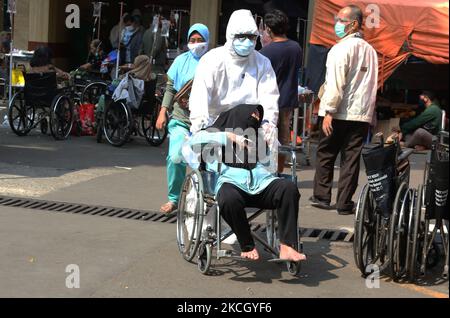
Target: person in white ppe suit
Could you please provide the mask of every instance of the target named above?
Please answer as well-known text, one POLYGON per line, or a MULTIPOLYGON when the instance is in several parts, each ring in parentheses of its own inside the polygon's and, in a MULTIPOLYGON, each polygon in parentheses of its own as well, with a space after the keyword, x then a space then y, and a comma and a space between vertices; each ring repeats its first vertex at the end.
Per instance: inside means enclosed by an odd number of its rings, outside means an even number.
MULTIPOLYGON (((210 132, 209 128, 224 116, 230 116, 246 122, 258 117, 260 128, 262 125, 266 137, 273 137, 278 121, 278 104, 279 94, 276 76, 269 60, 254 49, 259 35, 258 28, 250 11, 246 10, 238 10, 232 14, 227 29, 227 43, 222 47, 213 49, 202 58, 197 69, 190 98, 191 141, 191 146, 208 143, 221 144, 226 148, 231 144, 243 146, 242 137, 228 132, 210 132), (261 105, 261 111, 249 116, 244 110, 246 105, 261 105), (243 113, 247 115, 236 115, 243 113)), ((237 236, 242 252, 241 257, 252 260, 259 260, 259 255, 252 237, 246 214, 245 208, 278 209, 280 244, 280 260, 298 262, 306 260, 306 256, 298 252, 298 215, 300 194, 296 185, 290 181, 277 178, 264 165, 259 162, 250 169, 240 168, 225 161, 221 166, 216 191, 216 196, 221 214, 237 236)), ((207 167, 208 170, 212 169, 213 164, 207 167)), ((228 126, 223 128, 237 128, 228 126)), ((266 139, 269 144, 275 140, 270 141, 266 139)))

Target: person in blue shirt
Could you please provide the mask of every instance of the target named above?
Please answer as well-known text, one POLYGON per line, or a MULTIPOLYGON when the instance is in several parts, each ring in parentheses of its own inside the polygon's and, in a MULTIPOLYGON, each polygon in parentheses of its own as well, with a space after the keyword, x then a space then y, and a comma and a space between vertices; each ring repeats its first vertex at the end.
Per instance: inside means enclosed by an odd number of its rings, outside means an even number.
MULTIPOLYGON (((209 31, 206 25, 200 24, 194 24, 190 29, 188 33, 188 45, 189 51, 181 55, 176 59, 167 73, 168 81, 161 111, 158 118, 156 126, 157 130, 163 130, 167 123, 168 118, 167 114, 171 113, 171 119, 168 126, 170 136, 169 153, 167 159, 168 197, 168 202, 161 207, 160 211, 165 214, 170 214, 177 210, 182 187, 186 174, 186 164, 183 162, 181 152, 182 146, 188 137, 191 125, 189 107, 176 99, 176 95, 185 88, 194 77, 199 61, 208 50, 209 46, 209 31)), ((195 107, 195 103, 191 106, 195 107)))

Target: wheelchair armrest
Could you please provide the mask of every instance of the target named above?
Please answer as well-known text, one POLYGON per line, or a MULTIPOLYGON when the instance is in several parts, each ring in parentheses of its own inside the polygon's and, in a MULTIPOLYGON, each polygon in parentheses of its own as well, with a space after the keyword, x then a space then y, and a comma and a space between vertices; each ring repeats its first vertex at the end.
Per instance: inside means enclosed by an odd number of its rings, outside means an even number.
POLYGON ((414 151, 413 149, 405 149, 403 150, 402 150, 398 157, 397 161, 400 163, 404 161, 409 158, 414 151))

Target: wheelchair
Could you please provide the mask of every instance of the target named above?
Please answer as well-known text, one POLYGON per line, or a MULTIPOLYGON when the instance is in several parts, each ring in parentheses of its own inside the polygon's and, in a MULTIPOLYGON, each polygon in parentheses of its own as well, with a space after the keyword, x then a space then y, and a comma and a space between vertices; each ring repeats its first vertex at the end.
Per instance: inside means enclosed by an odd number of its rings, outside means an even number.
POLYGON ((410 222, 411 230, 408 237, 408 280, 414 282, 418 276, 425 276, 427 270, 438 265, 441 255, 437 240, 438 233, 440 234, 444 255, 444 266, 442 274, 442 279, 448 279, 449 253, 449 238, 448 234, 449 226, 448 196, 449 176, 449 136, 448 131, 443 130, 438 137, 434 138, 431 152, 427 160, 424 176, 423 184, 419 186, 417 190, 414 190, 414 200, 410 222))
MULTIPOLYGON (((234 251, 222 249, 222 243, 233 235, 232 229, 225 231, 222 225, 222 220, 215 196, 215 189, 218 179, 218 173, 207 171, 205 163, 202 163, 199 169, 192 171, 186 178, 182 190, 179 207, 177 214, 177 243, 180 254, 189 263, 196 259, 199 272, 206 276, 210 274, 213 260, 227 259, 242 260, 234 251)), ((266 239, 262 238, 254 229, 252 235, 255 241, 261 244, 274 258, 278 258, 280 242, 277 233, 278 227, 276 211, 272 211, 249 209, 248 223, 254 221, 266 213, 265 231, 266 239)), ((301 270, 301 262, 288 262, 287 267, 288 272, 294 276, 298 276, 301 270)), ((299 231, 297 231, 297 250, 303 253, 303 244, 301 243, 299 231)), ((215 146, 216 150, 221 149, 222 146, 215 146)), ((218 171, 222 170, 219 162, 218 171)))
POLYGON ((103 132, 108 142, 115 147, 121 147, 130 141, 132 134, 144 137, 150 145, 157 147, 162 146, 168 135, 168 130, 166 126, 162 131, 156 130, 156 124, 162 105, 162 96, 158 93, 156 85, 156 79, 145 83, 145 91, 143 99, 140 105, 136 108, 132 108, 123 100, 115 102, 111 100, 111 92, 107 91, 106 95, 109 101, 104 112, 103 123, 103 132))
POLYGON ((52 72, 50 73, 32 73, 24 74, 25 80, 25 87, 14 95, 9 105, 8 118, 10 126, 13 132, 20 137, 28 135, 32 130, 39 126, 43 134, 47 133, 49 126, 52 136, 57 140, 63 140, 67 139, 72 129, 74 118, 74 106, 72 93, 68 89, 58 90, 56 73, 52 72))
POLYGON ((362 190, 357 205, 355 223, 355 233, 353 249, 355 262, 364 277, 370 274, 373 266, 377 266, 382 271, 387 270, 388 274, 392 279, 397 280, 406 273, 406 262, 407 256, 405 255, 407 240, 408 222, 412 209, 413 192, 409 190, 410 169, 409 156, 413 153, 412 149, 401 151, 398 141, 386 148, 383 135, 379 134, 377 136, 380 140, 380 144, 374 147, 366 148, 363 152, 363 156, 366 166, 369 182, 362 190))

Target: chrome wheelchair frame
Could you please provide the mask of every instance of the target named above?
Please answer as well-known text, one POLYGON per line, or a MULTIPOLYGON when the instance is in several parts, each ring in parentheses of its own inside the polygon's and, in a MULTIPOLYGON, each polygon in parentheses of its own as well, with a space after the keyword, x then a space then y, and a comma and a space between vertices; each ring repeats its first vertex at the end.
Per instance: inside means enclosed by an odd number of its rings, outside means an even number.
MULTIPOLYGON (((404 247, 406 243, 407 231, 407 224, 411 211, 412 193, 409 189, 410 169, 409 156, 414 152, 411 150, 406 150, 400 153, 400 147, 398 143, 395 145, 398 149, 396 158, 395 197, 392 209, 392 213, 387 217, 383 216, 377 204, 368 183, 363 189, 358 199, 355 223, 355 237, 353 247, 355 262, 364 277, 370 274, 370 266, 377 265, 382 271, 387 269, 390 276, 395 280, 399 279, 406 271, 406 255, 404 255, 404 247)), ((384 138, 382 134, 378 134, 380 141, 380 147, 384 147, 384 138)))
MULTIPOLYGON (((182 190, 179 207, 177 214, 177 244, 180 253, 187 262, 192 262, 196 257, 199 271, 206 276, 210 273, 213 258, 218 260, 223 259, 245 260, 233 252, 222 248, 222 243, 234 233, 230 230, 223 232, 222 220, 217 202, 216 201, 214 189, 218 179, 217 174, 213 172, 206 171, 205 167, 201 165, 200 169, 192 171, 185 180, 182 190), (193 188, 195 192, 195 207, 193 212, 193 205, 189 206, 189 196, 193 188), (211 221, 206 221, 209 216, 211 221)), ((277 233, 277 216, 275 211, 248 209, 249 216, 248 221, 249 223, 266 213, 266 232, 267 240, 265 240, 252 230, 252 235, 255 241, 259 243, 275 258, 279 258, 279 241, 277 233)), ((296 276, 301 272, 301 263, 293 262, 289 262, 286 267, 291 275, 296 276)), ((297 251, 303 253, 303 245, 301 242, 299 230, 297 232, 298 238, 297 251)), ((296 180, 296 176, 290 176, 288 177, 296 180)))
MULTIPOLYGON (((408 280, 414 282, 420 276, 425 276, 428 269, 436 266, 439 262, 440 250, 436 241, 437 236, 439 231, 442 242, 444 253, 444 266, 442 274, 442 279, 448 279, 449 259, 449 224, 448 215, 444 216, 440 213, 436 215, 430 215, 428 208, 433 205, 436 200, 436 194, 433 190, 433 181, 432 174, 446 172, 435 171, 435 163, 446 165, 448 170, 449 154, 449 133, 445 129, 446 114, 443 111, 443 117, 441 131, 438 136, 434 139, 431 152, 428 156, 424 174, 423 184, 419 186, 417 190, 411 190, 415 193, 413 205, 413 211, 410 222, 411 229, 408 244, 408 280)), ((446 186, 448 195, 448 178, 446 186)), ((448 196, 446 199, 448 204, 448 196)))
POLYGON ((9 104, 8 114, 8 118, 11 129, 15 134, 21 137, 26 136, 39 125, 43 134, 47 134, 49 126, 51 133, 55 140, 63 140, 67 139, 72 129, 74 118, 74 96, 73 87, 69 87, 62 89, 58 89, 57 82, 56 73, 41 73, 25 74, 25 87, 14 95, 9 104))

